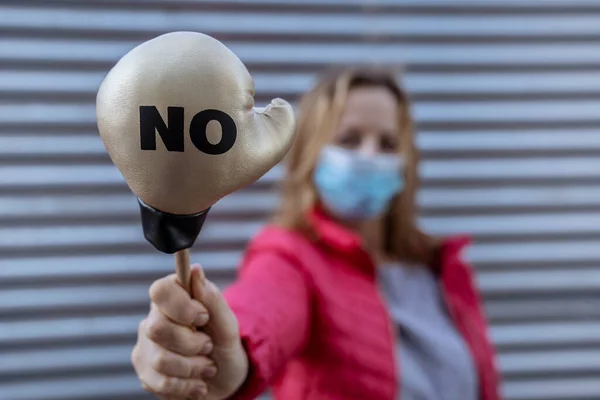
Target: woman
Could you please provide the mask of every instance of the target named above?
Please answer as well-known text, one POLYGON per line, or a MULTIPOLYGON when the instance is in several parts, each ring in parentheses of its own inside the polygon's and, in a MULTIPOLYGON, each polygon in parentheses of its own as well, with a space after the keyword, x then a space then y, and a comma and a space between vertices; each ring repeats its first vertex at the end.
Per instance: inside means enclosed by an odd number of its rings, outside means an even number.
POLYGON ((362 69, 338 71, 323 78, 301 101, 296 142, 290 153, 282 206, 274 222, 255 237, 244 256, 238 280, 222 296, 213 284, 205 280, 199 267, 194 268, 193 300, 176 283, 174 275, 156 281, 151 288, 152 309, 140 326, 138 341, 132 354, 132 362, 145 388, 165 398, 253 399, 270 386, 276 399, 467 400, 499 400, 499 380, 482 305, 470 268, 459 256, 467 240, 463 238, 437 240, 420 231, 416 222, 417 159, 408 100, 391 73, 362 69), (186 327, 193 325, 203 327, 196 332, 186 327))

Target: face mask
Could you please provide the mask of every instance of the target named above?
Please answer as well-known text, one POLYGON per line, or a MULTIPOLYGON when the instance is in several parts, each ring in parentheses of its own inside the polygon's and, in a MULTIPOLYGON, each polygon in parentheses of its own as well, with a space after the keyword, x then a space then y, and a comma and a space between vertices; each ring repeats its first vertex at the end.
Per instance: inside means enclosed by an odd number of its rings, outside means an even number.
POLYGON ((314 175, 314 181, 321 200, 327 208, 341 218, 356 220, 373 218, 385 212, 392 198, 403 189, 403 176, 402 172, 403 160, 398 154, 389 154, 364 155, 354 151, 332 146, 326 146, 322 151, 314 175))

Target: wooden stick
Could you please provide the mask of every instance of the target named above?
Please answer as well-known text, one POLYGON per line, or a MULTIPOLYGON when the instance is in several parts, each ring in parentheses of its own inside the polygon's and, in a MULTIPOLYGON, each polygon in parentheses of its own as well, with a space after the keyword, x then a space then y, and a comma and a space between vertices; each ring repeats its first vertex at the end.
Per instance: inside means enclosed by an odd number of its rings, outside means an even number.
POLYGON ((191 295, 192 291, 191 282, 190 259, 190 253, 189 249, 185 249, 175 253, 176 274, 179 282, 191 295))

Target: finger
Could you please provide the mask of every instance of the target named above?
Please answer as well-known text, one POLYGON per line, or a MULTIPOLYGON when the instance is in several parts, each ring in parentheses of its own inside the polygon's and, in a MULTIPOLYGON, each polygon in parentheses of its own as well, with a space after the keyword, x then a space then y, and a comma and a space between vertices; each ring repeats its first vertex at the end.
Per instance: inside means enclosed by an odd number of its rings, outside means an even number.
POLYGON ((203 267, 199 264, 193 264, 191 268, 193 272, 194 270, 197 272, 194 272, 198 275, 197 278, 202 286, 204 286, 206 279, 203 267))
MULTIPOLYGON (((157 398, 161 400, 190 400, 185 398, 172 397, 170 396, 156 395, 157 398)), ((152 392, 151 388, 146 385, 145 383, 141 382, 141 385, 144 390, 148 392, 152 393, 152 392)))
POLYGON ((157 395, 157 398, 160 400, 201 400, 198 398, 180 398, 176 397, 166 396, 157 395))
POLYGON ((208 389, 206 383, 199 380, 171 377, 163 375, 152 369, 148 369, 147 373, 141 378, 143 387, 148 391, 157 395, 162 398, 166 398, 185 399, 192 398, 194 399, 206 395, 208 389))
POLYGON ((213 283, 204 278, 201 267, 193 266, 191 271, 192 275, 192 291, 193 297, 201 302, 209 312, 210 319, 204 328, 211 338, 215 346, 228 347, 239 341, 239 331, 237 319, 220 291, 213 283))
POLYGON ((178 399, 197 398, 202 396, 208 391, 206 382, 200 379, 174 377, 163 374, 159 372, 155 369, 157 349, 157 345, 148 340, 142 338, 135 345, 131 355, 131 360, 135 371, 144 389, 157 395, 168 397, 173 397, 178 399))
POLYGON ((157 395, 157 398, 160 400, 189 400, 191 399, 178 398, 169 396, 165 396, 157 395))
POLYGON ((205 356, 185 357, 163 349, 154 351, 150 364, 155 371, 163 375, 171 377, 187 379, 204 380, 213 378, 217 372, 217 368, 213 360, 205 356))
POLYGON ((191 279, 192 287, 191 297, 201 302, 205 289, 204 289, 206 285, 207 281, 203 268, 200 264, 193 264, 190 268, 191 279))
POLYGON ((164 349, 186 356, 207 355, 211 353, 213 349, 213 344, 211 339, 206 333, 199 331, 195 331, 186 326, 178 325, 159 312, 155 306, 151 306, 151 310, 147 318, 140 323, 140 334, 146 335, 151 341, 159 345, 164 349))
POLYGON ((202 326, 207 323, 209 315, 206 308, 196 299, 192 299, 183 287, 178 283, 175 273, 156 281, 152 284, 149 291, 151 300, 163 314, 176 323, 187 326, 202 326))
POLYGON ((162 347, 156 343, 142 336, 138 341, 132 352, 132 362, 136 371, 140 376, 144 374, 147 369, 151 369, 164 375, 178 378, 203 379, 209 379, 216 375, 216 366, 213 360, 206 356, 195 356, 189 357, 174 353, 162 347))

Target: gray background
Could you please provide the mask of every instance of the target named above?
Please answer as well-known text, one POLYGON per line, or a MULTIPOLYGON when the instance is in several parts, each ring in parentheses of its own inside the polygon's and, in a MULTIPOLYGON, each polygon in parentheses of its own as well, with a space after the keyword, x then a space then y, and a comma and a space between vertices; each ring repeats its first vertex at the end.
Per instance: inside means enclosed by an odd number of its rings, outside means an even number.
MULTIPOLYGON (((138 43, 169 30, 199 30, 223 40, 248 66, 255 78, 259 104, 276 95, 296 102, 298 94, 309 88, 316 73, 331 63, 378 62, 402 65, 406 86, 413 98, 423 161, 420 172, 424 182, 419 198, 422 225, 434 234, 470 233, 477 240, 465 255, 475 264, 498 350, 506 397, 511 400, 600 399, 600 70, 600 1, 538 1, 332 0, 158 1, 110 0, 52 1, 0 1, 0 400, 79 399, 151 399, 142 392, 128 362, 138 323, 148 309, 148 287, 154 279, 174 271, 172 257, 156 253, 143 239, 136 201, 109 160, 95 129, 95 92, 105 73, 123 55, 138 43)), ((263 225, 278 202, 276 187, 282 172, 278 166, 256 184, 223 200, 213 209, 192 257, 205 265, 209 276, 223 286, 232 280, 237 261, 249 237, 263 225)))

